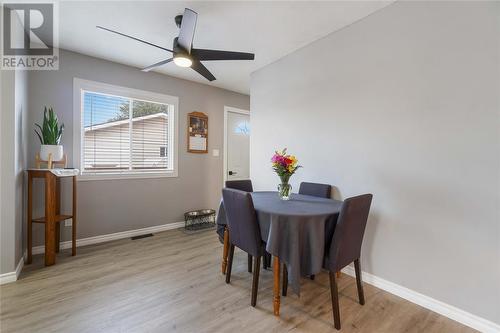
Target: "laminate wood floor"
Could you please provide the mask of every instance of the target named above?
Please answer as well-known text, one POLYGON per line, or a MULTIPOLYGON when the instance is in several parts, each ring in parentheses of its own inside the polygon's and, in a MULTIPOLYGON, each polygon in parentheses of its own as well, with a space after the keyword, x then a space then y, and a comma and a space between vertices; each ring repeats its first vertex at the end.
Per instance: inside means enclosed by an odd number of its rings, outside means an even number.
MULTIPOLYGON (((272 309, 272 271, 262 271, 256 308, 250 307, 251 275, 247 271, 246 254, 236 249, 231 285, 227 285, 220 271, 222 246, 212 230, 187 236, 182 230, 172 230, 156 234, 152 237, 132 241, 128 239, 79 248, 75 258, 66 249, 57 256, 57 265, 50 267, 43 267, 43 256, 35 256, 33 265, 25 266, 18 282, 0 286, 0 329, 1 333, 20 332, 216 332, 334 332, 327 273, 318 274, 315 281, 303 279, 300 299, 289 291, 289 296, 282 297, 280 318, 274 317, 272 309)), ((343 274, 339 282, 342 332, 475 332, 469 328, 365 283, 366 305, 358 305, 355 280, 343 274)))

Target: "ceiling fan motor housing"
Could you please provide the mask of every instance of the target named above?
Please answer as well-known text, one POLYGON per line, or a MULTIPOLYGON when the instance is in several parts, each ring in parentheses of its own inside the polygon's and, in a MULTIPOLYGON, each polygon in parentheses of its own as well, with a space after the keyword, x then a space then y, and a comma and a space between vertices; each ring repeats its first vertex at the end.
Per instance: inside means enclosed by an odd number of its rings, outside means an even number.
POLYGON ((180 29, 182 21, 183 15, 177 15, 175 18, 175 22, 177 27, 180 29))
POLYGON ((177 55, 182 55, 189 56, 189 53, 183 48, 178 44, 178 37, 175 37, 173 41, 173 53, 174 57, 177 55))

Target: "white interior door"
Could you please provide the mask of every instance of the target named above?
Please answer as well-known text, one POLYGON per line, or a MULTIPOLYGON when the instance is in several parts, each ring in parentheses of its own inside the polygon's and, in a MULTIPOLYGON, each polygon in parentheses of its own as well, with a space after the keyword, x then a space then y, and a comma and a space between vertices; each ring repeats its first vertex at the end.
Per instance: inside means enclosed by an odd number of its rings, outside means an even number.
POLYGON ((250 126, 250 117, 247 111, 240 110, 239 112, 234 112, 227 109, 226 136, 226 152, 227 156, 226 158, 225 179, 232 180, 249 179, 249 165, 250 126))

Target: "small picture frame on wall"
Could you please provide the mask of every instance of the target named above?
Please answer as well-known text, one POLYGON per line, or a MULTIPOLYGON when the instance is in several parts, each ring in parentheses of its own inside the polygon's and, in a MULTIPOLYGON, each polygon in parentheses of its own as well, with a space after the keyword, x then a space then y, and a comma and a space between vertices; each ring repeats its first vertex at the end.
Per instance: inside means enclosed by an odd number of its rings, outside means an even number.
POLYGON ((206 114, 199 112, 193 112, 188 114, 187 131, 187 141, 188 147, 187 151, 191 153, 208 153, 208 117, 206 114))

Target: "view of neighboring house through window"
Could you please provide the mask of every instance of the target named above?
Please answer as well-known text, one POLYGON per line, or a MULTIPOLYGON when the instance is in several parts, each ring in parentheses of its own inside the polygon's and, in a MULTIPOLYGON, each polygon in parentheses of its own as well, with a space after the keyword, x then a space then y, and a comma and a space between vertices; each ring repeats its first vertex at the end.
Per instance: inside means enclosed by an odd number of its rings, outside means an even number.
POLYGON ((168 171, 173 169, 173 157, 172 126, 169 126, 173 115, 173 105, 118 96, 83 90, 82 95, 82 107, 83 111, 82 122, 83 131, 81 148, 83 173, 146 173, 168 171))

